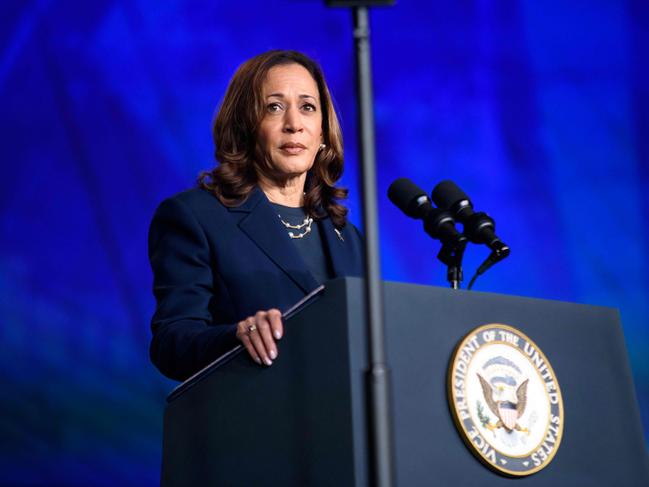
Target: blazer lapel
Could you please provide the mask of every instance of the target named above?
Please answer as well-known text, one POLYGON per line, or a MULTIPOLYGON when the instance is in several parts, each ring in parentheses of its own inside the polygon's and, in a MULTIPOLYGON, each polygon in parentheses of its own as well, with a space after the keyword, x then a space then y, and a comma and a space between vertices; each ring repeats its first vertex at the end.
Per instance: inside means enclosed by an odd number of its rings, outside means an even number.
POLYGON ((331 218, 327 217, 321 221, 324 240, 328 250, 335 278, 348 275, 355 274, 354 257, 352 249, 354 243, 348 240, 343 232, 339 232, 333 224, 331 218))
POLYGON ((280 268, 306 293, 318 287, 318 283, 309 271, 301 256, 279 223, 277 215, 263 193, 259 188, 254 188, 246 201, 239 206, 230 208, 230 212, 237 212, 248 213, 239 222, 240 229, 280 268))

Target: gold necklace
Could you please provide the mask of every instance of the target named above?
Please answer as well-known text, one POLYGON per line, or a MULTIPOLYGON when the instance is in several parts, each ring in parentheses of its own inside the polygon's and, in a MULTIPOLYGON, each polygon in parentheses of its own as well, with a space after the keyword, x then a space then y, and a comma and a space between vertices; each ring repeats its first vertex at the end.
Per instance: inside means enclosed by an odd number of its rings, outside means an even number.
POLYGON ((312 227, 313 217, 307 216, 301 224, 297 225, 293 225, 287 222, 282 219, 281 215, 277 214, 281 222, 287 229, 300 230, 304 227, 304 232, 295 234, 293 231, 288 231, 288 236, 292 239, 297 239, 302 238, 311 232, 311 225, 312 227))

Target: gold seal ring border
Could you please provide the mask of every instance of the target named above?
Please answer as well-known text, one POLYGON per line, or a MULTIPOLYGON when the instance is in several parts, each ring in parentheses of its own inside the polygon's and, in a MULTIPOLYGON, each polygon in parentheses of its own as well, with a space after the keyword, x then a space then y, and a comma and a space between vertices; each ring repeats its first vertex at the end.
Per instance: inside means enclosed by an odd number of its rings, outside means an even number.
MULTIPOLYGON (((563 399, 559 382, 552 366, 538 345, 524 333, 513 326, 500 323, 489 323, 477 327, 466 333, 453 350, 447 373, 447 401, 452 417, 457 429, 461 432, 460 436, 465 444, 478 460, 490 469, 494 471, 518 478, 528 476, 537 472, 548 466, 552 461, 561 444, 565 416, 563 404, 563 399), (519 335, 534 347, 546 364, 553 377, 557 387, 558 399, 558 406, 561 423, 555 447, 542 464, 535 468, 523 472, 510 470, 491 463, 473 444, 468 436, 468 432, 458 415, 454 399, 452 383, 453 373, 458 360, 458 353, 463 347, 471 336, 478 335, 481 331, 495 327, 502 328, 519 335)), ((475 424, 473 418, 470 420, 475 424)))
MULTIPOLYGON (((461 437, 471 452, 484 464, 492 470, 515 477, 527 476, 537 472, 550 464, 560 445, 562 437, 564 418, 563 403, 560 386, 551 364, 535 342, 518 329, 509 325, 497 323, 492 323, 477 327, 467 333, 454 349, 452 356, 452 360, 447 373, 447 397, 452 416, 457 428, 462 432, 461 437), (515 333, 535 347, 546 364, 555 381, 559 400, 557 404, 561 423, 554 450, 542 464, 535 468, 521 472, 508 469, 491 463, 473 444, 468 437, 468 432, 463 422, 458 416, 455 406, 452 383, 453 372, 457 363, 458 352, 467 342, 470 337, 490 328, 501 328, 515 333)), ((523 458, 530 455, 518 457, 504 454, 490 444, 493 449, 501 455, 508 458, 523 458)), ((510 343, 497 340, 489 343, 500 343, 516 348, 510 343)), ((477 426, 472 416, 470 421, 477 426)), ((536 367, 532 364, 537 372, 536 367)))
MULTIPOLYGON (((546 426, 540 442, 534 445, 530 453, 523 455, 510 455, 500 450, 495 446, 486 438, 484 439, 496 452, 505 457, 509 458, 520 459, 525 458, 530 456, 545 442, 545 438, 549 430, 551 423, 548 422, 546 426)), ((518 347, 508 342, 497 340, 492 341, 484 344, 487 345, 502 345, 513 349, 520 353, 525 358, 525 352, 518 347)), ((531 364, 534 371, 540 379, 541 383, 545 383, 545 381, 540 373, 533 364, 531 364)), ((550 401, 549 394, 546 388, 544 388, 544 393, 550 405, 550 414, 552 409, 552 404, 550 401)), ((478 423, 470 412, 472 422, 477 426, 478 423)), ((529 342, 535 346, 536 346, 533 342, 529 342)), ((466 394, 466 388, 464 390, 466 394)), ((555 378, 554 375, 551 377, 555 378)), ((558 382, 556 381, 558 386, 558 382)))

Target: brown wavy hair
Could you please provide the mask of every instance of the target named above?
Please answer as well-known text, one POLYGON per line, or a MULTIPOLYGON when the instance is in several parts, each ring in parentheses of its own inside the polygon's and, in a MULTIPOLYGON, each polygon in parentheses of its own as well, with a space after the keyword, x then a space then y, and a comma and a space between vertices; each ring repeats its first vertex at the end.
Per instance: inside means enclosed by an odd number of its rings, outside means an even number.
POLYGON ((347 197, 348 190, 334 185, 343 174, 343 147, 341 131, 330 93, 321 69, 315 61, 300 52, 287 50, 272 50, 251 58, 239 67, 230 82, 212 127, 213 138, 216 148, 215 155, 218 165, 212 170, 202 172, 198 179, 199 186, 211 192, 226 206, 237 206, 245 200, 258 182, 258 172, 266 173, 264 165, 273 164, 258 143, 258 130, 265 113, 265 105, 262 95, 262 86, 269 70, 277 65, 300 64, 310 73, 317 85, 322 109, 322 128, 324 148, 317 152, 313 166, 307 173, 304 202, 306 212, 316 220, 329 216, 336 227, 341 228, 346 224, 347 208, 338 201, 347 197))

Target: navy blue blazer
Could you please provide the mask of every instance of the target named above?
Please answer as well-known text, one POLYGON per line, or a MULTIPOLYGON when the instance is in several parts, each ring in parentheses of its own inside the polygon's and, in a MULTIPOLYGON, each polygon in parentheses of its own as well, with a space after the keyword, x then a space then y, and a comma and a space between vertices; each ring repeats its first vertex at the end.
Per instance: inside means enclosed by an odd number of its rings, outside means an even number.
MULTIPOLYGON (((318 286, 298 251, 288 237, 273 208, 262 191, 256 187, 245 202, 235 207, 226 207, 211 193, 202 189, 191 189, 164 200, 156 211, 149 232, 149 256, 154 278, 153 289, 157 304, 151 325, 153 334, 150 349, 151 360, 165 376, 178 380, 184 380, 225 352, 237 345, 236 323, 258 311, 274 308, 284 311, 318 286)), ((363 271, 363 247, 359 231, 349 222, 341 231, 342 239, 337 235, 330 217, 320 221, 323 239, 335 276, 361 276, 363 271)))

